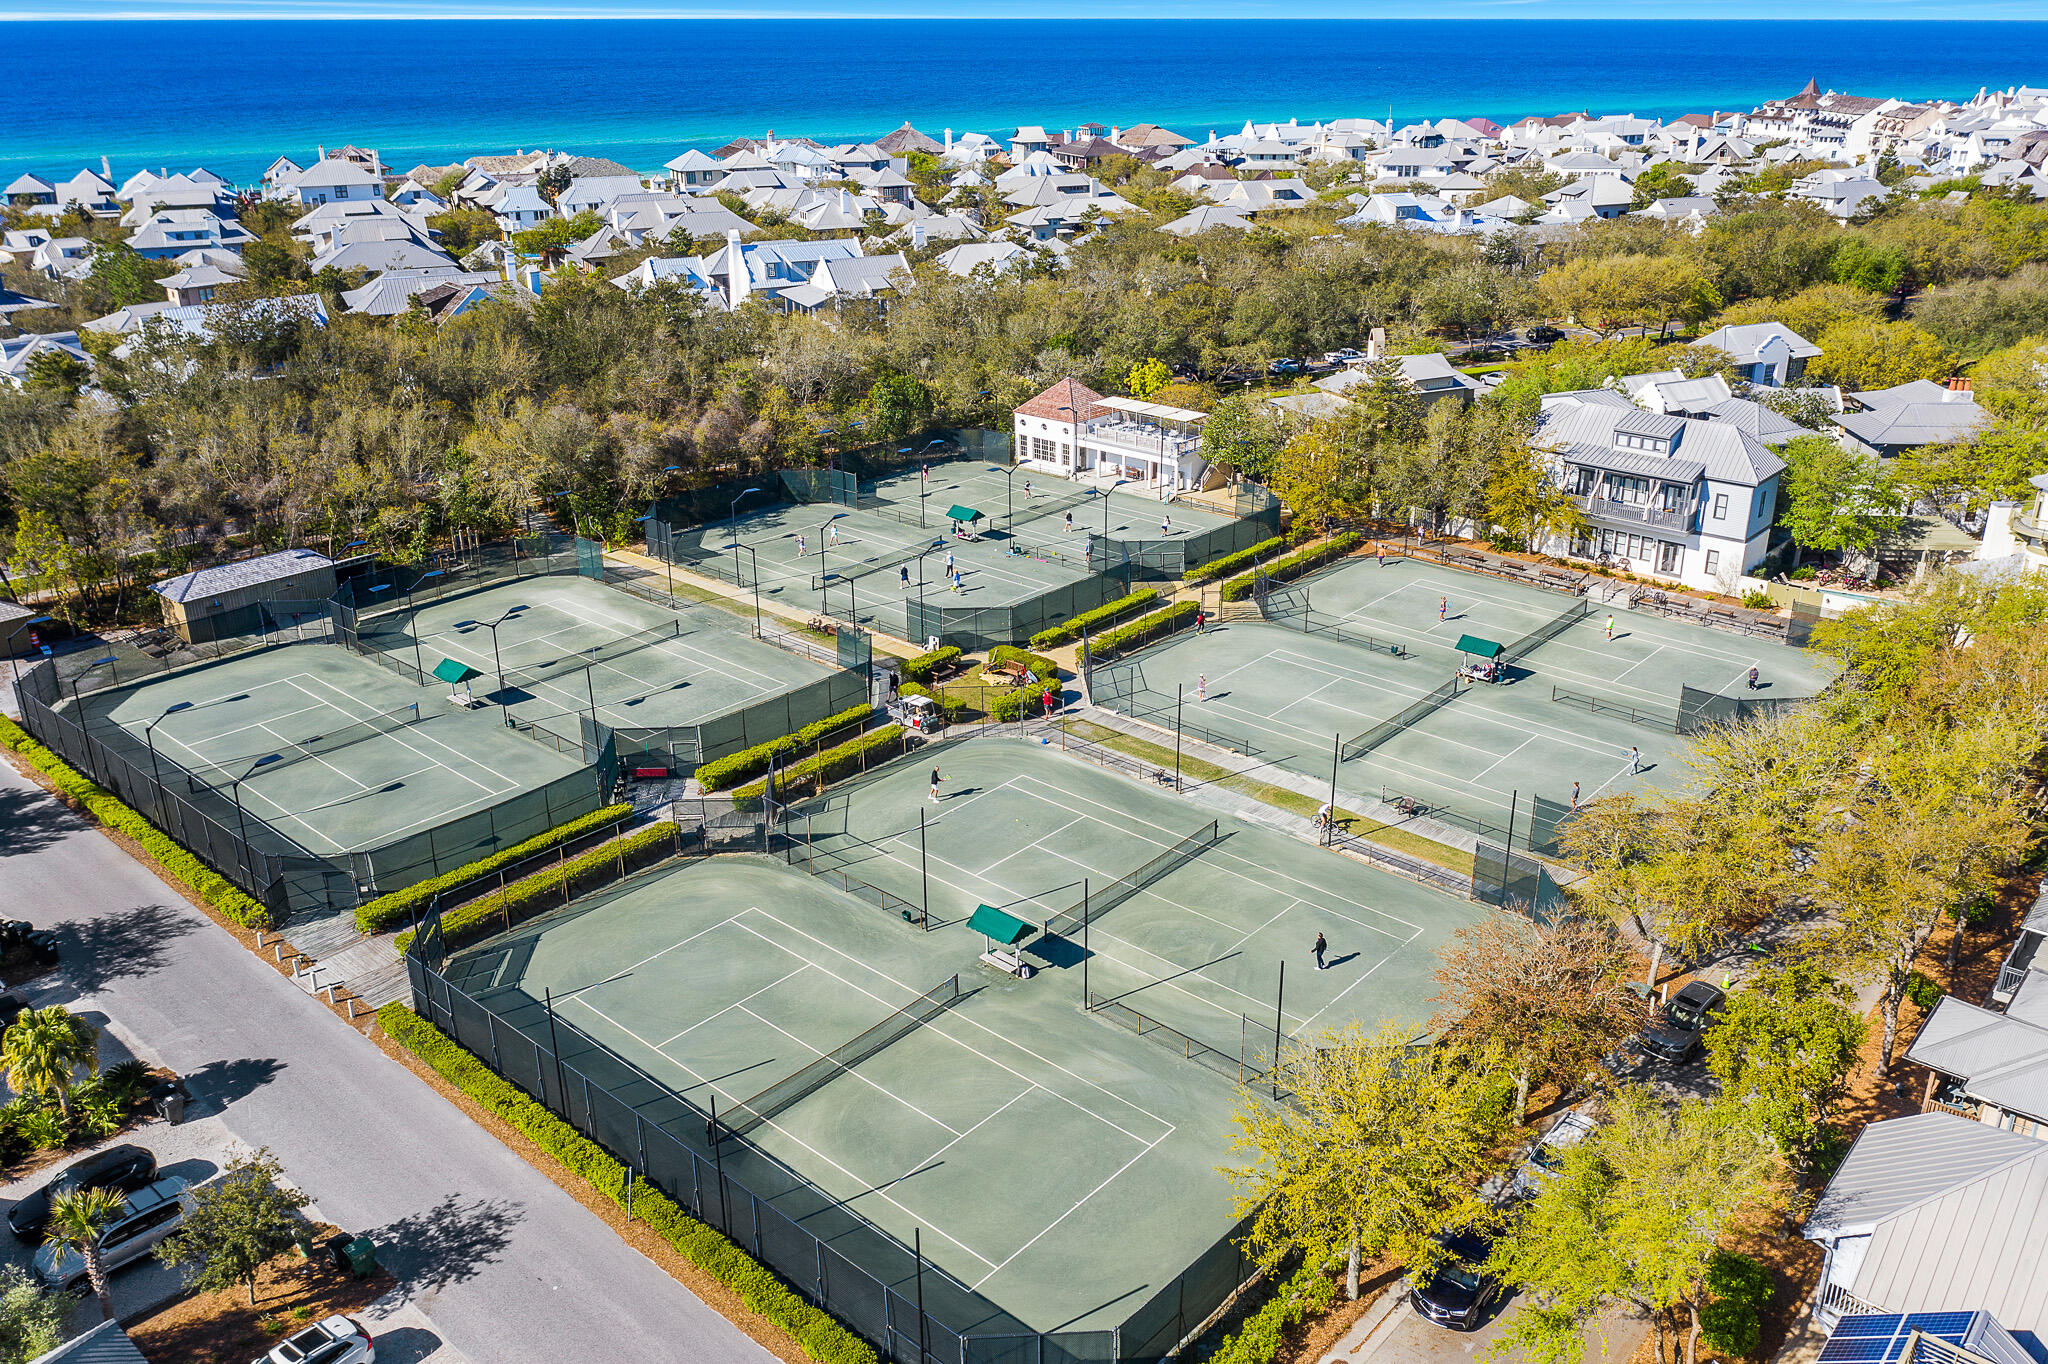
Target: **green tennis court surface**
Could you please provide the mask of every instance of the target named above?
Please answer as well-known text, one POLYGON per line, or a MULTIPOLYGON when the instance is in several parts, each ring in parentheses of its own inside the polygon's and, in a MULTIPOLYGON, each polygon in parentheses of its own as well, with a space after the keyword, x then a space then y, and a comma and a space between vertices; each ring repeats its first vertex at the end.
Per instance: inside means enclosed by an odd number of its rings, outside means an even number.
POLYGON ((618 729, 692 725, 828 676, 830 669, 744 635, 725 614, 708 609, 679 613, 579 577, 529 578, 426 604, 413 616, 402 608, 362 618, 364 643, 430 673, 444 657, 481 673, 467 686, 494 709, 502 698, 521 720, 546 723, 574 735, 576 715, 595 711, 601 723, 618 729), (497 685, 501 664, 507 687, 501 694, 497 685))
MULTIPOLYGON (((984 940, 963 922, 979 903, 1007 903, 1025 917, 1069 908, 1086 876, 1097 888, 1131 872, 1203 824, 1183 802, 1023 740, 934 746, 796 810, 809 835, 792 866, 764 857, 721 858, 657 874, 594 908, 577 908, 461 954, 450 975, 495 1008, 532 1021, 544 994, 583 1037, 696 1101, 729 1113, 957 975, 965 997, 769 1116, 724 1158, 744 1183, 771 1180, 770 1157, 817 1187, 785 1190, 776 1206, 842 1248, 859 1242, 832 1229, 854 1213, 906 1244, 921 1233, 934 1314, 994 1332, 1010 1317, 1035 1330, 1106 1328, 1126 1318, 1232 1227, 1228 1139, 1238 1057, 1263 1066, 1277 1020, 1290 1035, 1390 1017, 1426 1019, 1436 945, 1486 911, 1268 831, 1224 822, 1217 841, 1087 925, 1086 987, 1104 1006, 1084 1013, 1082 945, 1064 939, 1025 949, 1039 973, 1022 981, 978 963, 984 940), (927 932, 800 869, 831 865, 922 906, 919 816, 924 815, 932 930, 927 932), (1201 1063, 1132 1030, 1149 1017, 1211 1048, 1201 1063), (1317 972, 1309 949, 1318 930, 1328 936, 1330 969, 1317 972), (927 799, 931 765, 943 773, 939 802, 927 799)), ((911 1268, 906 1255, 878 1270, 903 1285, 911 1268)))
POLYGON ((540 787, 583 766, 579 758, 550 751, 505 729, 496 714, 451 708, 442 692, 418 687, 338 646, 308 644, 251 652, 121 691, 87 695, 83 704, 88 725, 117 724, 130 738, 123 751, 145 766, 149 747, 228 795, 237 792, 245 811, 317 855, 330 856, 374 847, 540 787))
MULTIPOLYGON (((1535 795, 1568 807, 1575 781, 1583 799, 1642 786, 1671 787, 1682 781, 1686 739, 1675 732, 1681 685, 1724 696, 1779 698, 1815 695, 1832 676, 1828 662, 1801 649, 1617 608, 1607 637, 1608 610, 1592 602, 1588 614, 1507 667, 1503 683, 1468 685, 1455 699, 1339 767, 1340 788, 1362 796, 1403 795, 1503 825, 1535 795), (1630 773, 1630 747, 1640 754, 1641 772, 1630 773), (1750 667, 1758 668, 1760 688, 1748 690, 1750 667)), ((1178 638, 1098 672, 1097 696, 1140 686, 1140 704, 1123 706, 1169 726, 1177 687, 1187 722, 1248 743, 1258 757, 1326 781, 1330 777, 1335 740, 1352 740, 1449 682, 1462 659, 1455 645, 1465 635, 1508 645, 1558 619, 1578 598, 1415 561, 1390 558, 1384 567, 1364 559, 1314 579, 1307 590, 1317 617, 1403 648, 1403 656, 1281 622, 1236 622, 1178 638)))

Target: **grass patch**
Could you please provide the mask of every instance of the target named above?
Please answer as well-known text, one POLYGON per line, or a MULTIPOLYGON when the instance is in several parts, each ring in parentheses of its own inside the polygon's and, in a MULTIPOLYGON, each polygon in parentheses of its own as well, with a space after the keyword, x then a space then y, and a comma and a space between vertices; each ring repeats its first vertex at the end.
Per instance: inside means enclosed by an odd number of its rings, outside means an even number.
MULTIPOLYGON (((1474 873, 1474 854, 1396 826, 1385 824, 1339 807, 1336 817, 1346 831, 1412 857, 1469 877, 1474 873)), ((1184 777, 1230 790, 1305 819, 1312 819, 1322 802, 1318 798, 1183 754, 1179 766, 1184 777)), ((1062 727, 1072 735, 1171 772, 1174 765, 1174 750, 1082 718, 1065 721, 1062 727)))

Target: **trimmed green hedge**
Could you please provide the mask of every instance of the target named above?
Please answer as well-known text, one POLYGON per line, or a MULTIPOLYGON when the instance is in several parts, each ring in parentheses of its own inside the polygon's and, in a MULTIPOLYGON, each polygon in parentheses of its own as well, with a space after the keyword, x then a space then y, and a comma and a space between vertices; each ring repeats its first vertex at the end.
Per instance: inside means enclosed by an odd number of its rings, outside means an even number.
POLYGON ((1278 1357, 1288 1332, 1312 1316, 1327 1311, 1335 1299, 1337 1283, 1318 1265, 1306 1264, 1276 1291, 1272 1299, 1245 1319, 1237 1332, 1226 1338, 1207 1364, 1270 1364, 1278 1357))
MULTIPOLYGON (((1320 543, 1310 545, 1274 561, 1266 566, 1264 572, 1269 578, 1285 581, 1301 575, 1310 569, 1349 553, 1361 543, 1361 535, 1347 531, 1320 543)), ((1238 601, 1251 596, 1256 580, 1257 574, 1247 574, 1224 581, 1220 590, 1221 600, 1238 601)))
POLYGON ((1192 601, 1180 601, 1158 611, 1096 637, 1092 646, 1098 652, 1109 653, 1135 641, 1146 638, 1155 633, 1169 633, 1194 617, 1200 609, 1199 603, 1192 601))
POLYGON ((1035 650, 1051 648, 1075 641, 1103 626, 1141 611, 1154 604, 1160 595, 1156 589, 1142 588, 1089 611, 1078 614, 1061 624, 1035 634, 1029 638, 1029 646, 1035 650))
POLYGON ((19 754, 37 770, 49 777, 60 793, 90 813, 97 821, 134 839, 160 867, 228 919, 247 928, 267 928, 273 922, 268 908, 207 866, 200 858, 159 830, 143 816, 38 741, 13 720, 0 715, 0 744, 19 754))
MULTIPOLYGON (((824 1364, 877 1364, 877 1354, 864 1340, 809 1303, 726 1237, 694 1218, 658 1189, 643 1182, 633 1192, 631 1212, 698 1268, 735 1292, 749 1309, 788 1333, 805 1355, 824 1364)), ((622 1208, 626 1205, 627 1168, 567 1123, 507 1081, 403 1004, 391 1003, 378 1010, 378 1022, 388 1036, 485 1109, 509 1123, 554 1160, 622 1208)))
POLYGON ((766 772, 773 761, 788 753, 810 746, 836 731, 865 720, 873 715, 873 707, 864 703, 803 727, 793 734, 774 739, 702 765, 696 769, 695 777, 706 791, 721 791, 766 772))
MULTIPOLYGON (((821 786, 862 768, 871 754, 899 745, 904 731, 901 725, 887 724, 777 773, 781 788, 784 792, 801 783, 814 782, 821 786)), ((752 811, 761 809, 766 787, 765 779, 738 788, 733 792, 736 810, 752 811)))
POLYGON ((1058 665, 1053 659, 1013 645, 996 645, 988 653, 989 664, 996 665, 1019 661, 1024 664, 1033 678, 1040 684, 1056 680, 1059 675, 1058 665))
POLYGON ((1287 542, 1285 536, 1275 536, 1244 549, 1187 570, 1183 573, 1183 581, 1191 583, 1203 582, 1218 577, 1226 576, 1251 566, 1261 559, 1284 548, 1287 542))
POLYGON ((908 681, 924 684, 930 684, 939 671, 956 662, 962 657, 962 650, 953 646, 945 646, 903 661, 899 670, 901 677, 908 681))
MULTIPOLYGON (((633 866, 635 854, 656 846, 672 844, 676 836, 673 824, 661 821, 563 861, 442 915, 443 938, 452 943, 478 924, 513 916, 543 901, 554 903, 596 887, 616 875, 622 856, 629 871, 633 866)), ((414 938, 411 929, 394 937, 394 947, 403 956, 414 938)))
POLYGON ((448 872, 376 898, 356 908, 355 917, 358 929, 367 933, 380 932, 393 924, 410 920, 416 912, 426 909, 436 895, 493 874, 527 856, 555 847, 628 816, 634 811, 630 802, 608 806, 566 822, 540 834, 448 872))

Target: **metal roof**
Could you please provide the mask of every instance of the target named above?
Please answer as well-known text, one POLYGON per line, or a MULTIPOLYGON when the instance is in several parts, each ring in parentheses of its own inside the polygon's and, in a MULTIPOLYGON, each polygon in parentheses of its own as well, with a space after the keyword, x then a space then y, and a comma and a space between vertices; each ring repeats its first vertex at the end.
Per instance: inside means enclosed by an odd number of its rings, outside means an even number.
POLYGON ((117 1322, 109 1321, 100 1324, 51 1351, 36 1358, 30 1364, 149 1364, 146 1359, 117 1322))
POLYGON ((1200 411, 1185 409, 1133 399, 1116 397, 1099 398, 1099 405, 1105 407, 1155 419, 1185 422, 1204 422, 1209 414, 1200 411))
POLYGON ((1666 439, 1685 429, 1684 418, 1645 411, 1638 411, 1621 417, 1614 425, 1613 430, 1618 434, 1628 434, 1666 439))
POLYGON ((1646 452, 1616 450, 1602 445, 1575 442, 1564 447, 1562 454, 1567 461, 1607 471, 1690 485, 1705 472, 1705 466, 1697 461, 1682 460, 1646 452))
POLYGON ((193 571, 155 584, 150 589, 169 600, 183 602, 210 597, 226 592, 279 580, 322 568, 332 569, 332 561, 326 556, 310 549, 298 548, 193 571))
POLYGON ((1838 1236, 1868 1234, 1889 1219, 1939 1199, 2002 1168, 2048 1156, 2048 1143, 1946 1113, 1932 1112, 1873 1123, 1861 1132, 1807 1221, 1804 1232, 1808 1240, 1829 1240, 1838 1236))

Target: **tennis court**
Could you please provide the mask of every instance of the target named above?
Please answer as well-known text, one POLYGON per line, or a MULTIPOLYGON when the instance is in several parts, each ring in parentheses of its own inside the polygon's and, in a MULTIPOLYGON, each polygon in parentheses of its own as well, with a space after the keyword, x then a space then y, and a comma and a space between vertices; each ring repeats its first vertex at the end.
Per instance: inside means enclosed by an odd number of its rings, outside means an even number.
MULTIPOLYGON (((1183 802, 1022 740, 935 746, 796 810, 809 835, 793 867, 765 857, 721 858, 662 874, 589 912, 568 912, 462 954, 464 986, 503 1012, 550 997, 562 1022, 708 1109, 710 1102, 763 1153, 810 1180, 826 1197, 789 1192, 777 1207, 825 1236, 833 1218, 855 1212, 907 1245, 918 1235, 929 1264, 924 1289, 938 1316, 995 1330, 1009 1317, 1034 1330, 1099 1330, 1126 1319, 1233 1226, 1226 1162, 1239 1056, 1256 1069, 1272 1051, 1274 1027, 1307 1035, 1357 1019, 1426 1019, 1436 944, 1486 911, 1264 830, 1227 823, 1110 909, 1093 897, 1203 829, 1183 802), (979 903, 1006 904, 1024 918, 1073 910, 1088 877, 1095 911, 1082 943, 1063 937, 1026 950, 1040 971, 1022 981, 978 962, 984 940, 963 922, 979 903), (932 910, 928 932, 799 870, 828 863, 932 910), (1318 973, 1308 950, 1318 930, 1330 939, 1329 969, 1318 973), (879 1025, 886 1039, 878 1049, 838 1049, 879 1025), (931 764, 943 771, 940 802, 927 800, 931 764)), ((761 1158, 727 1142, 725 1161, 761 1158)))
POLYGON ((495 714, 456 710, 437 692, 422 689, 337 646, 307 645, 256 651, 162 677, 134 688, 85 696, 84 720, 103 736, 108 723, 128 734, 127 755, 146 764, 150 748, 230 798, 237 794, 245 812, 318 856, 332 856, 375 847, 504 801, 583 768, 580 756, 554 753, 507 730, 495 714))
MULTIPOLYGON (((1724 696, 1778 698, 1814 696, 1832 676, 1825 660, 1796 648, 1616 607, 1610 641, 1607 610, 1588 602, 1587 612, 1507 666, 1502 684, 1475 684, 1339 764, 1339 789, 1360 796, 1400 795, 1503 825, 1535 797, 1569 807, 1575 782, 1582 801, 1622 789, 1679 785, 1687 739, 1677 732, 1681 685, 1724 696), (1758 669, 1759 690, 1747 688, 1750 667, 1758 669)), ((1302 585, 1318 623, 1340 628, 1301 630, 1302 618, 1213 626, 1206 635, 1183 635, 1098 673, 1097 693, 1142 687, 1136 709, 1165 724, 1178 686, 1188 722, 1248 742, 1260 758, 1327 781, 1335 742, 1351 742, 1448 685, 1463 657, 1455 646, 1466 635, 1508 645, 1558 622, 1581 599, 1416 561, 1390 558, 1384 566, 1360 559, 1302 585), (1356 642, 1345 634, 1369 635, 1381 648, 1356 642)))
POLYGON ((364 643, 430 672, 446 657, 481 674, 467 685, 494 708, 503 702, 517 718, 575 734, 575 716, 593 712, 604 725, 624 729, 693 725, 827 677, 832 670, 741 633, 721 611, 705 610, 678 613, 583 578, 560 576, 525 579, 429 603, 412 616, 402 608, 362 620, 364 643), (501 666, 506 688, 497 687, 501 666))

